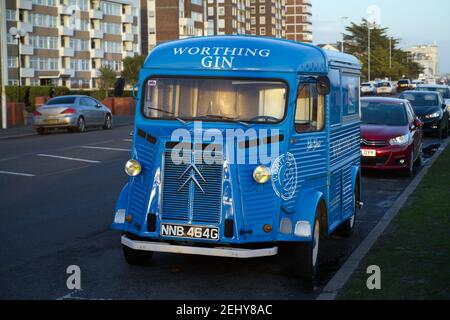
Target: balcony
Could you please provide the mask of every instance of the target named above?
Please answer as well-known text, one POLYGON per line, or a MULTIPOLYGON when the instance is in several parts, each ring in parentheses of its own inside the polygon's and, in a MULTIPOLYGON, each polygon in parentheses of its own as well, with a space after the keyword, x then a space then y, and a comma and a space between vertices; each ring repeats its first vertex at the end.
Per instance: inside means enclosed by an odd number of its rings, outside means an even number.
POLYGON ((123 58, 131 57, 131 58, 135 56, 134 52, 132 51, 123 51, 123 58))
POLYGON ((33 26, 32 24, 28 22, 24 22, 20 21, 19 23, 18 21, 17 28, 18 30, 22 30, 27 33, 32 33, 33 31, 33 26))
POLYGON ((134 20, 134 17, 133 16, 129 14, 124 14, 126 15, 122 15, 122 23, 127 23, 132 24, 134 20))
POLYGON ((62 26, 60 26, 58 27, 60 35, 63 36, 73 36, 74 34, 74 29, 70 27, 62 26))
POLYGON ((91 13, 91 14, 90 18, 93 19, 102 20, 103 18, 103 12, 99 10, 95 9, 94 9, 90 11, 91 13))
POLYGON ((103 32, 99 30, 92 29, 91 28, 90 33, 91 38, 98 39, 103 39, 103 32))
POLYGON ((21 45, 20 48, 20 54, 23 55, 33 55, 34 53, 34 47, 31 45, 21 45))
POLYGON ((134 38, 134 35, 131 33, 123 33, 122 36, 122 40, 124 41, 133 42, 134 38))
POLYGON ((32 10, 32 1, 30 0, 17 0, 16 3, 17 8, 20 9, 28 10, 32 10))
POLYGON ((64 5, 58 5, 58 13, 61 15, 68 15, 72 16, 74 14, 75 8, 74 6, 64 5))
POLYGON ((35 70, 31 68, 21 68, 20 73, 20 77, 23 78, 33 78, 35 74, 35 70))
POLYGON ((100 58, 100 59, 104 58, 104 50, 100 49, 91 49, 91 58, 100 58))
POLYGON ((73 57, 74 55, 74 50, 73 48, 69 48, 63 47, 61 48, 60 49, 60 55, 64 57, 73 57))
POLYGON ((97 69, 92 69, 91 72, 91 77, 94 78, 99 78, 101 74, 99 70, 97 69))
POLYGON ((64 68, 60 70, 60 76, 64 76, 73 77, 75 76, 75 71, 72 69, 64 68))

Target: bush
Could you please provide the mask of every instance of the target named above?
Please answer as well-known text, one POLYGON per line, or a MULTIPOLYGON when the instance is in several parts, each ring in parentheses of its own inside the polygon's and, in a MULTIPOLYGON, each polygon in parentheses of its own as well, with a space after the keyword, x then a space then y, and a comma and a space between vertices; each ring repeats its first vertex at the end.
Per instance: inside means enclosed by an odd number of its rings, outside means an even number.
POLYGON ((70 91, 67 87, 61 86, 56 86, 58 87, 54 87, 53 95, 52 95, 53 97, 60 96, 68 95, 70 92, 70 91))
POLYGON ((34 112, 35 110, 35 98, 39 96, 46 96, 50 97, 52 94, 52 87, 50 86, 32 86, 34 87, 30 87, 29 93, 29 97, 28 102, 29 100, 29 108, 26 109, 30 112, 34 112))
POLYGON ((5 86, 5 93, 7 97, 8 100, 12 102, 24 102, 27 106, 28 102, 28 99, 30 87, 28 86, 21 86, 20 89, 20 99, 19 96, 19 87, 17 86, 5 86))
POLYGON ((96 99, 100 101, 104 100, 107 96, 107 94, 106 90, 97 90, 95 91, 91 91, 90 94, 91 97, 96 99))

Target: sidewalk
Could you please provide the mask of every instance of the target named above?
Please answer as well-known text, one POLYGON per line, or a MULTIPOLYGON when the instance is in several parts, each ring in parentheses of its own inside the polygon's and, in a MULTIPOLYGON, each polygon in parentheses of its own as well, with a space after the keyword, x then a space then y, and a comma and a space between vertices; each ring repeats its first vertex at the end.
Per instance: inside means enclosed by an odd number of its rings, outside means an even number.
MULTIPOLYGON (((37 135, 31 123, 27 127, 23 126, 17 126, 6 129, 0 129, 0 140, 12 139, 30 136, 37 135)), ((124 126, 133 125, 134 121, 134 116, 114 116, 113 120, 114 120, 114 127, 120 127, 124 126)))
POLYGON ((408 300, 419 299, 450 299, 450 257, 449 253, 450 243, 450 169, 450 148, 446 148, 439 157, 397 216, 365 257, 338 297, 340 299, 362 299, 366 300, 381 299, 385 300, 404 299, 408 300), (367 266, 380 266, 381 272, 381 290, 368 290, 366 283, 369 276, 366 272, 367 266))

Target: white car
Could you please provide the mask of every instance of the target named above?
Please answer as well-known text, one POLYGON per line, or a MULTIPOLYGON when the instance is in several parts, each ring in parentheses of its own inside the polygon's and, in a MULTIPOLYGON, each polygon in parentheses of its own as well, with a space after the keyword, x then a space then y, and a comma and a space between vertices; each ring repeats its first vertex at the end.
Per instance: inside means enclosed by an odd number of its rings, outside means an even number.
POLYGON ((390 81, 381 81, 377 83, 377 94, 380 95, 394 95, 396 92, 396 88, 394 84, 390 81))
POLYGON ((364 95, 373 95, 377 94, 377 89, 375 84, 371 82, 366 82, 361 84, 361 94, 364 95))

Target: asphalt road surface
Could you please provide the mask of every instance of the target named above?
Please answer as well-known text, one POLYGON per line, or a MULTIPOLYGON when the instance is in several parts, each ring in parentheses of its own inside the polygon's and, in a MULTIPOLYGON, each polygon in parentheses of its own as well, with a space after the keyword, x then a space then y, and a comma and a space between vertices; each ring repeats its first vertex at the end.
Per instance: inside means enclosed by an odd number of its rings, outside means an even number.
MULTIPOLYGON (((364 174, 363 181, 365 208, 359 213, 355 235, 348 240, 333 236, 322 243, 323 247, 318 279, 312 287, 293 277, 285 267, 288 257, 280 256, 250 260, 238 260, 206 257, 163 254, 155 254, 151 265, 147 267, 132 267, 127 265, 122 256, 119 233, 109 230, 117 197, 127 179, 123 170, 124 163, 129 157, 131 141, 129 134, 131 127, 123 127, 108 131, 91 131, 84 134, 53 134, 45 136, 34 136, 0 141, 0 217, 2 222, 0 228, 1 245, 0 262, 0 299, 269 299, 314 299, 323 287, 358 245, 372 229, 411 180, 392 174, 364 174), (66 270, 69 265, 78 265, 81 269, 82 291, 68 291, 66 284, 67 277, 66 270)), ((436 139, 426 138, 426 144, 437 143, 436 139)))

